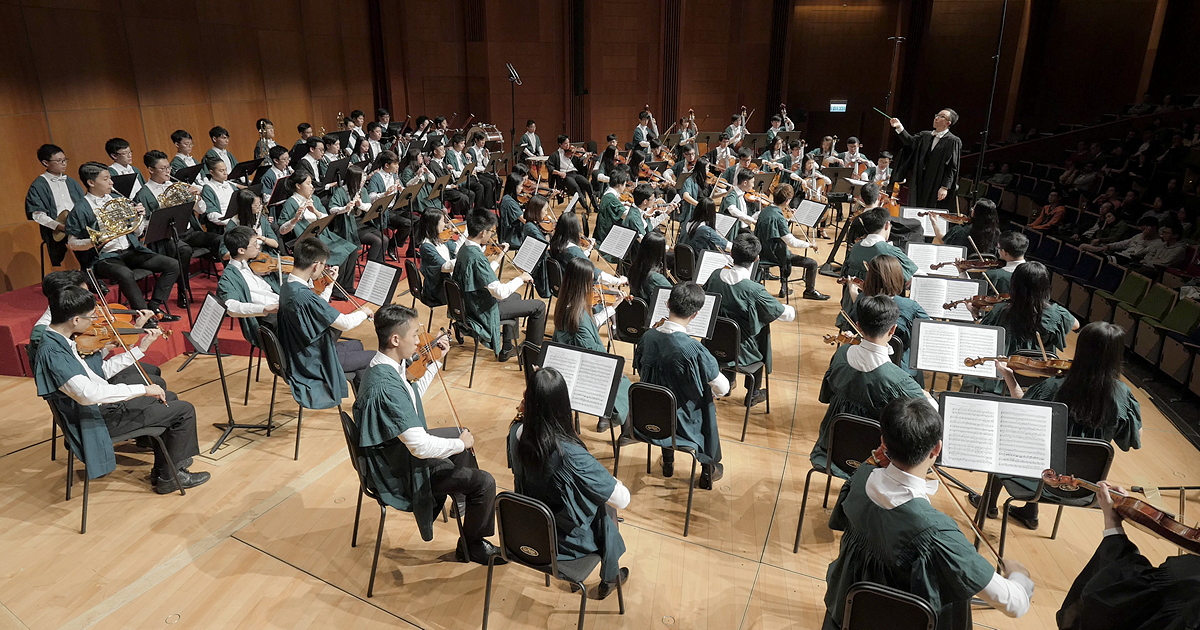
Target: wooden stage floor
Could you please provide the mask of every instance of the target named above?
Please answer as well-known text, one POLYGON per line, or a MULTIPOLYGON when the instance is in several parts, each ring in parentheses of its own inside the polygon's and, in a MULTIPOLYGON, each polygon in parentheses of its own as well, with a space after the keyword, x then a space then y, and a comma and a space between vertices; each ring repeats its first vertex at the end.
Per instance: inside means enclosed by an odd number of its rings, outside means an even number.
MULTIPOLYGON (((3 377, 0 394, 10 407, 0 431, 0 628, 374 628, 378 627, 469 628, 480 625, 486 568, 453 562, 454 524, 437 523, 435 541, 423 543, 410 515, 390 510, 374 598, 365 597, 379 510, 365 504, 358 548, 349 546, 358 486, 334 411, 305 413, 301 459, 293 462, 294 421, 269 437, 241 430, 213 458, 206 455, 225 416, 215 360, 203 357, 179 374, 180 356, 162 367, 172 390, 198 407, 201 450, 194 469, 211 471, 214 479, 184 496, 152 494, 148 484, 150 453, 119 450, 117 471, 93 483, 88 534, 78 534, 81 499, 63 500, 65 455, 49 460, 49 413, 30 379, 3 377)), ((741 384, 719 406, 726 474, 713 491, 697 490, 690 536, 681 536, 687 478, 663 479, 657 465, 646 475, 645 448, 624 448, 619 477, 633 492, 622 529, 627 546, 626 615, 618 616, 616 598, 590 603, 586 627, 714 629, 819 628, 824 613, 825 571, 839 544, 819 503, 824 480, 816 476, 800 553, 791 553, 808 457, 825 406, 817 402, 820 381, 833 349, 820 339, 831 330, 838 303, 794 299, 799 321, 774 326, 775 373, 771 377, 772 413, 755 406, 745 444, 737 441, 743 414, 741 384)), ((990 610, 975 612, 978 628, 1051 629, 1063 595, 1100 540, 1101 518, 1096 511, 1067 510, 1058 540, 1048 540, 1054 513, 1047 509, 1038 532, 1010 528, 1009 555, 1029 565, 1037 586, 1032 612, 1017 621, 990 610)), ((481 466, 493 473, 500 489, 512 489, 512 476, 505 466, 504 438, 523 389, 515 360, 503 364, 481 351, 474 386, 468 389, 470 341, 465 350, 452 349, 446 374, 456 406, 475 435, 481 466)), ((1117 454, 1112 480, 1146 486, 1200 484, 1196 450, 1138 389, 1144 417, 1143 450, 1117 454)), ((578 599, 563 586, 545 587, 540 576, 519 566, 498 568, 490 623, 495 629, 574 628, 578 599)), ((245 358, 227 360, 236 418, 247 422, 264 419, 270 397, 270 378, 252 385, 249 406, 240 405, 246 376, 245 358)), ((445 394, 435 388, 424 404, 433 426, 452 426, 445 394)), ((600 461, 611 468, 612 454, 606 435, 591 431, 584 419, 584 440, 600 461)), ((1174 551, 1169 545, 1134 530, 1130 535, 1155 563, 1174 551)), ((943 489, 934 504, 963 522, 943 489)), ((374 348, 374 335, 368 324, 349 334, 374 348)), ((293 415, 295 408, 282 385, 283 412, 293 415)), ((819 288, 834 295, 838 287, 822 276, 819 288)), ((983 475, 963 474, 962 479, 978 488, 983 475)), ((1159 503, 1176 508, 1178 496, 1169 492, 1159 503)), ((998 540, 999 522, 988 521, 988 534, 998 540)), ((631 360, 631 346, 619 343, 616 350, 631 360)), ((1186 511, 1200 514, 1193 496, 1186 511)), ((434 327, 446 323, 441 308, 434 327)))

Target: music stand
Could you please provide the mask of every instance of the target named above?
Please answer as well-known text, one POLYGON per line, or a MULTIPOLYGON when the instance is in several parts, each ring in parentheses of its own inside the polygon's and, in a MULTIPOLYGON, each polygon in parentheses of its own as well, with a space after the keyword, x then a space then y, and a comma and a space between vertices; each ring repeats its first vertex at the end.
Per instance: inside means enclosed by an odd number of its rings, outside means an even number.
POLYGON ((267 207, 275 206, 284 202, 290 196, 286 191, 287 186, 283 185, 284 181, 277 181, 267 205, 267 207))
MULTIPOLYGON (((159 209, 151 213, 149 223, 144 234, 144 244, 148 245, 171 238, 176 252, 178 252, 181 244, 177 229, 178 225, 184 225, 186 230, 191 221, 196 203, 195 201, 190 201, 180 205, 159 209)), ((179 299, 183 302, 190 324, 193 320, 189 305, 187 291, 179 291, 179 299)), ((191 285, 185 279, 185 286, 191 285)), ((179 273, 187 273, 185 269, 179 273)))
POLYGON ((430 200, 439 200, 442 193, 452 177, 451 173, 437 178, 432 186, 432 192, 426 197, 430 200))
POLYGON ((258 167, 255 171, 252 177, 251 181, 254 183, 259 183, 260 178, 269 170, 273 167, 269 161, 270 160, 263 159, 264 164, 258 167))
POLYGON ((754 176, 752 187, 752 190, 763 194, 770 186, 775 179, 778 173, 771 171, 765 171, 754 176))
POLYGON ((260 160, 249 160, 236 164, 230 171, 228 177, 229 181, 245 180, 257 170, 261 165, 260 160))
POLYGON ((113 190, 123 197, 131 199, 133 186, 138 177, 138 172, 128 174, 112 176, 112 180, 113 190))
POLYGON ((320 183, 322 187, 327 187, 331 184, 337 184, 344 180, 344 176, 350 164, 350 158, 347 157, 331 162, 327 167, 326 173, 320 183))
POLYGON ((213 423, 216 428, 224 430, 210 451, 213 455, 235 429, 264 429, 266 425, 249 425, 237 424, 233 417, 226 377, 219 347, 218 332, 227 314, 226 305, 215 295, 208 292, 192 330, 182 333, 195 350, 180 369, 181 371, 195 356, 212 354, 216 356, 228 420, 227 424, 213 423))
POLYGON ((682 133, 670 133, 661 137, 661 143, 669 148, 673 148, 678 145, 682 137, 682 133))
POLYGON ((203 167, 203 163, 199 163, 192 166, 185 167, 178 170, 173 176, 174 179, 181 182, 189 184, 194 184, 203 167))
POLYGON ((711 150, 712 148, 720 143, 720 135, 725 132, 722 131, 718 132, 698 132, 695 138, 698 148, 700 144, 704 144, 706 148, 711 150))
POLYGON ((793 140, 801 140, 803 133, 797 130, 791 131, 780 131, 776 133, 776 136, 784 139, 785 144, 789 144, 793 140))
POLYGON ((501 164, 507 164, 508 160, 503 150, 489 151, 490 171, 495 175, 501 164))
POLYGON ((742 144, 743 148, 747 145, 756 150, 760 147, 766 147, 769 143, 766 133, 748 133, 743 136, 742 144))
POLYGON ((383 195, 373 201, 367 212, 362 216, 358 222, 360 227, 374 220, 381 215, 383 211, 390 207, 398 193, 390 193, 392 194, 383 195))
POLYGON ((308 237, 319 237, 329 226, 332 221, 340 215, 329 214, 324 217, 313 221, 306 227, 304 231, 296 240, 308 237))
POLYGON ((397 210, 409 208, 415 199, 417 194, 423 186, 423 182, 419 182, 412 186, 402 189, 396 198, 392 208, 397 210))

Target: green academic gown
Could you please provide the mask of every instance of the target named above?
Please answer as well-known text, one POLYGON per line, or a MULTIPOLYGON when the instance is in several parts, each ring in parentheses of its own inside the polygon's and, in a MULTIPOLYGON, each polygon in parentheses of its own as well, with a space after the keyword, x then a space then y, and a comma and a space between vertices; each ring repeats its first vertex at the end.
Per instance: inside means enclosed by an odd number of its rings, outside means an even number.
POLYGON ((679 210, 677 214, 676 219, 681 225, 685 225, 691 221, 692 214, 695 206, 687 201, 682 199, 682 195, 686 193, 693 199, 699 200, 701 196, 700 191, 700 181, 693 175, 689 175, 680 190, 681 198, 679 210))
MULTIPOLYGON (((340 236, 347 241, 352 243, 357 247, 361 245, 361 241, 358 231, 358 223, 354 216, 354 210, 344 213, 332 222, 331 227, 340 236)), ((338 186, 332 192, 330 202, 330 208, 340 208, 350 204, 350 195, 344 186, 338 186)))
MULTIPOLYGON (((219 154, 217 153, 215 148, 210 148, 205 154, 203 159, 202 159, 197 162, 204 165, 209 157, 219 157, 219 154)), ((229 170, 232 171, 232 168, 237 166, 238 162, 230 150, 227 149, 226 152, 230 161, 229 170)), ((202 167, 199 177, 203 177, 207 178, 209 175, 209 171, 207 165, 202 167)))
MULTIPOLYGON (((607 353, 607 349, 601 340, 599 331, 591 314, 586 312, 580 317, 578 330, 573 333, 564 329, 556 329, 553 336, 553 342, 603 353, 607 353)), ((614 414, 613 423, 619 425, 623 424, 628 417, 629 406, 628 399, 628 392, 631 384, 629 378, 622 374, 619 384, 613 410, 614 414)))
POLYGON ((615 193, 606 192, 600 201, 598 211, 596 225, 592 235, 597 244, 602 243, 613 226, 619 224, 626 208, 615 193))
MULTIPOLYGON (((719 210, 720 215, 733 216, 729 209, 737 206, 737 196, 732 192, 721 199, 719 210)), ((727 233, 723 235, 727 240, 732 240, 739 232, 743 224, 739 220, 734 222, 727 233)))
MULTIPOLYGON (((441 200, 433 200, 429 199, 429 195, 433 192, 433 185, 425 181, 416 195, 414 211, 432 208, 443 208, 441 200)), ((411 181, 416 175, 417 170, 411 167, 407 167, 398 175, 398 180, 402 186, 407 182, 411 181)))
POLYGON ((455 267, 451 276, 461 289, 465 313, 465 321, 461 322, 468 330, 474 334, 479 342, 499 355, 502 348, 498 300, 488 291, 487 285, 498 280, 481 248, 471 245, 465 245, 457 251, 455 267))
POLYGON ((88 477, 94 479, 107 474, 115 469, 115 457, 109 432, 98 405, 81 405, 59 389, 74 376, 86 376, 85 367, 73 356, 74 352, 66 338, 59 334, 51 333, 42 336, 33 366, 38 395, 54 406, 65 420, 67 437, 64 441, 67 447, 85 462, 88 477))
MULTIPOLYGON (((569 261, 574 258, 582 258, 590 260, 581 248, 571 243, 565 250, 556 253, 552 250, 548 250, 553 257, 560 265, 565 273, 569 261)), ((599 282, 600 275, 601 271, 598 267, 594 267, 594 281, 599 282)))
POLYGON ((522 221, 523 211, 518 201, 511 195, 504 195, 500 202, 499 214, 498 237, 502 245, 508 243, 511 249, 515 250, 519 248, 523 239, 522 234, 523 225, 522 221))
POLYGON ((886 585, 917 596, 926 601, 938 612, 938 630, 950 630, 954 618, 949 607, 967 605, 972 597, 988 585, 996 570, 972 547, 952 518, 936 509, 926 499, 913 499, 889 510, 876 505, 867 494, 866 484, 875 466, 861 465, 843 488, 829 521, 830 529, 843 531, 838 557, 828 566, 825 629, 841 629, 846 596, 852 585, 863 581, 886 585))
POLYGON ((428 429, 420 394, 405 387, 397 370, 392 365, 380 364, 368 369, 362 379, 353 408, 353 415, 359 430, 358 441, 364 456, 361 462, 366 468, 366 474, 385 503, 394 508, 413 513, 423 540, 428 542, 434 538, 433 523, 447 497, 433 493, 429 461, 414 457, 398 436, 410 428, 428 429))
MULTIPOLYGON (((988 287, 988 294, 993 295, 997 293, 1009 293, 1011 288, 1012 278, 1013 271, 1006 269, 994 269, 983 272, 991 282, 988 287)), ((977 276, 971 275, 972 279, 977 276)))
POLYGON ((763 262, 770 263, 780 267, 783 275, 790 275, 790 252, 783 237, 791 233, 786 219, 779 208, 773 204, 763 209, 758 216, 754 229, 754 233, 762 245, 761 258, 763 262))
MULTIPOLYGON (((253 302, 247 282, 243 276, 241 270, 230 263, 225 266, 218 281, 218 296, 222 301, 233 300, 245 303, 253 302)), ((244 337, 258 346, 258 337, 259 317, 239 317, 235 318, 240 324, 244 337)), ((277 292, 281 292, 278 274, 269 274, 261 277, 277 292)))
MULTIPOLYGON (((905 340, 910 340, 915 321, 921 319, 929 319, 929 315, 924 310, 922 306, 914 300, 901 296, 891 296, 900 312, 897 322, 897 336, 905 340)), ((842 330, 852 330, 852 326, 839 316, 837 326, 842 330)), ((922 371, 909 369, 910 373, 919 384, 923 381, 923 375, 922 371)), ((847 312, 852 320, 857 316, 857 300, 847 312)), ((906 353, 901 360, 901 366, 909 370, 908 357, 906 353)), ((860 292, 858 299, 862 299, 865 293, 860 292)))
MULTIPOLYGON (((357 248, 357 245, 341 236, 335 228, 338 222, 351 218, 347 215, 343 215, 334 219, 329 228, 322 231, 319 237, 330 248, 329 266, 341 266, 347 263, 349 258, 357 248)), ((296 214, 300 203, 293 197, 283 203, 278 220, 280 224, 290 221, 296 214)), ((296 223, 293 231, 298 238, 312 221, 302 219, 296 223)), ((315 196, 311 198, 315 209, 320 213, 325 213, 326 211, 320 199, 315 196)))
POLYGON ((721 296, 720 316, 731 319, 737 323, 741 333, 737 364, 743 366, 765 361, 768 374, 771 370, 771 357, 768 340, 770 323, 782 315, 786 308, 760 284, 748 278, 731 285, 724 280, 719 270, 712 273, 704 287, 705 293, 715 293, 721 296))
MULTIPOLYGON (((1046 352, 1057 353, 1066 347, 1068 336, 1075 321, 1074 316, 1064 307, 1051 303, 1044 309, 1039 327, 1042 341, 1046 352)), ((1006 321, 1006 314, 1011 303, 1003 303, 996 306, 981 318, 980 324, 1005 327, 1006 331, 1005 339, 1006 345, 1002 354, 1009 357, 1021 350, 1041 350, 1037 338, 1020 339, 1009 330, 1006 321)), ((963 380, 963 387, 973 386, 985 393, 1001 394, 1007 390, 1003 379, 989 379, 967 375, 963 380)))
POLYGON ((712 227, 705 223, 696 227, 694 234, 690 230, 690 226, 686 224, 680 231, 677 238, 677 244, 685 244, 692 248, 699 263, 700 252, 707 250, 723 252, 729 248, 729 242, 712 227))
MULTIPOLYGON (((434 245, 428 242, 421 242, 418 251, 421 260, 420 271, 422 278, 422 301, 428 305, 446 305, 445 279, 447 275, 441 268, 448 261, 442 256, 434 245)), ((452 240, 445 243, 451 259, 455 257, 458 247, 458 242, 452 240)))
POLYGON ((293 396, 300 405, 309 409, 326 409, 338 406, 348 394, 347 378, 340 365, 331 326, 341 313, 322 299, 305 284, 285 279, 281 287, 277 332, 291 375, 290 384, 293 396))
MULTIPOLYGON (((917 271, 917 265, 899 248, 886 241, 881 241, 871 246, 865 246, 860 242, 852 247, 843 266, 843 275, 866 280, 866 263, 877 256, 882 255, 890 255, 896 257, 901 265, 906 284, 917 271)), ((848 311, 852 305, 847 288, 842 289, 841 307, 843 311, 848 311)), ((839 312, 838 321, 840 326, 844 320, 839 312)))
POLYGON ((605 504, 616 487, 616 480, 581 444, 564 440, 559 442, 559 451, 552 454, 540 472, 526 469, 516 455, 518 441, 516 433, 521 424, 514 423, 510 429, 508 441, 508 458, 514 473, 514 484, 516 492, 545 503, 554 517, 559 561, 575 560, 591 554, 599 554, 601 558, 601 579, 607 581, 617 579, 619 572, 619 561, 626 549, 615 520, 608 516, 605 504))
MULTIPOLYGON (((668 388, 675 394, 677 407, 676 445, 697 449, 699 461, 706 465, 721 461, 721 448, 714 399, 709 383, 720 374, 718 362, 701 343, 683 332, 665 333, 655 328, 647 331, 635 351, 634 362, 642 381, 668 388)), ((657 445, 671 447, 669 439, 653 441, 657 445)))
POLYGON ((177 155, 173 157, 170 163, 170 167, 172 176, 173 176, 180 170, 184 168, 188 168, 190 165, 185 162, 184 159, 177 155))
MULTIPOLYGON (((364 189, 364 201, 370 200, 370 195, 380 195, 386 192, 387 188, 381 173, 375 172, 371 177, 368 183, 364 189)), ((365 224, 375 228, 381 232, 389 227, 389 223, 390 209, 384 209, 377 218, 365 224)))
MULTIPOLYGON (((545 262, 548 250, 545 250, 531 273, 533 279, 533 283, 538 296, 544 299, 551 296, 547 273, 545 267, 545 262)), ((547 243, 548 237, 542 230, 539 225, 531 223, 525 223, 522 227, 522 245, 529 238, 534 238, 547 243)))
POLYGON ((664 274, 659 272, 649 273, 639 287, 634 287, 635 295, 643 300, 649 305, 653 305, 659 288, 665 288, 670 289, 674 286, 664 274))
MULTIPOLYGON (((834 354, 829 367, 823 378, 818 401, 829 404, 820 425, 818 438, 810 454, 810 460, 815 467, 824 469, 829 462, 827 450, 829 427, 834 417, 842 412, 877 420, 885 406, 897 398, 923 398, 922 389, 904 369, 888 361, 868 372, 861 372, 850 365, 847 359, 847 352, 855 345, 841 345, 834 354)), ((848 478, 850 473, 833 464, 832 471, 839 477, 848 478)))
MULTIPOLYGON (((25 200, 26 217, 32 221, 34 212, 42 212, 56 220, 59 213, 55 199, 48 183, 45 178, 39 175, 31 184, 25 200)), ((51 262, 56 266, 61 264, 67 252, 66 240, 58 241, 53 240, 54 231, 44 226, 39 226, 43 241, 46 243, 51 262)), ((67 176, 66 182, 71 201, 76 204, 83 200, 86 193, 80 184, 74 179, 67 176)))
MULTIPOLYGON (((273 240, 278 243, 280 238, 274 229, 266 215, 263 214, 258 217, 258 226, 262 236, 273 240)), ((227 233, 240 225, 236 216, 230 219, 223 228, 223 233, 227 233)), ((278 250, 265 244, 261 244, 261 251, 270 255, 275 255, 278 250)), ((228 254, 223 238, 220 243, 219 251, 222 258, 228 254)))

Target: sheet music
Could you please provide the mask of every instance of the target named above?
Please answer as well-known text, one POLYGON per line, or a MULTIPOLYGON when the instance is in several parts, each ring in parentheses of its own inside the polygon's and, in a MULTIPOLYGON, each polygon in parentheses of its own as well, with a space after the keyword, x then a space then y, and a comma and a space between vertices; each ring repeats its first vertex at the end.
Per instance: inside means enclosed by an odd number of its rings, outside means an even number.
MULTIPOLYGON (((615 225, 611 227, 609 232, 599 247, 599 251, 619 259, 624 259, 627 252, 637 233, 631 229, 615 225)), ((640 212, 635 207, 629 211, 640 212)))
POLYGON ((1013 403, 1000 403, 998 413, 998 452, 995 472, 1007 473, 1026 477, 1039 478, 1044 470, 1051 467, 1051 437, 1053 422, 1053 413, 1050 407, 1013 403))
POLYGON ((513 258, 513 264, 519 269, 527 273, 531 273, 541 259, 549 244, 535 237, 526 237, 522 242, 521 246, 513 258))
POLYGON ((738 220, 738 219, 730 215, 718 214, 715 218, 715 229, 717 233, 723 237, 728 234, 738 220))
POLYGON ((561 373, 565 380, 569 391, 572 409, 579 412, 597 416, 605 415, 614 380, 621 363, 618 357, 611 355, 597 355, 558 345, 546 345, 542 359, 542 367, 552 367, 561 373))
POLYGON ((566 213, 574 212, 573 211, 580 198, 580 193, 575 193, 571 198, 563 212, 566 213))
POLYGON ((710 250, 706 250, 701 252, 698 266, 695 273, 695 283, 703 287, 713 272, 723 268, 727 264, 732 265, 733 261, 731 257, 723 253, 710 250))
POLYGON ((826 209, 825 205, 814 201, 804 200, 800 204, 795 210, 793 220, 805 226, 812 227, 817 223, 826 209))
POLYGON ((354 296, 359 299, 376 305, 383 306, 389 304, 392 298, 391 294, 399 269, 374 261, 368 261, 359 280, 354 296))
POLYGON ((976 281, 961 279, 942 278, 930 276, 913 276, 910 288, 910 297, 920 305, 930 317, 969 322, 973 320, 970 311, 964 304, 949 310, 942 308, 945 303, 972 297, 981 293, 981 287, 976 281))
MULTIPOLYGON (((714 313, 717 296, 713 294, 706 294, 704 304, 698 314, 687 327, 686 332, 691 336, 703 338, 707 338, 711 320, 714 313)), ((659 288, 655 297, 655 301, 650 321, 652 325, 669 315, 668 301, 671 289, 667 288, 659 288)))
POLYGON ((205 300, 194 322, 190 335, 193 343, 197 350, 204 352, 210 351, 226 311, 216 296, 210 293, 206 295, 205 300))
POLYGON ((933 226, 935 221, 941 234, 945 235, 948 229, 948 225, 946 220, 936 216, 929 216, 919 217, 918 214, 922 212, 946 212, 942 210, 924 208, 915 208, 901 207, 901 217, 920 221, 923 227, 923 235, 926 237, 933 237, 936 235, 933 226))
POLYGON ((993 327, 944 323, 921 319, 915 329, 917 355, 914 365, 917 369, 944 373, 977 376, 987 378, 998 378, 994 362, 988 362, 972 367, 964 366, 964 358, 1000 355, 998 330, 993 327))
POLYGON ((978 470, 993 470, 996 462, 997 444, 997 419, 999 405, 997 401, 948 396, 944 398, 942 464, 951 467, 978 470))
POLYGON ((963 247, 944 245, 937 245, 921 243, 908 243, 905 254, 919 267, 915 275, 933 275, 949 277, 957 277, 959 273, 957 268, 952 265, 948 265, 936 270, 929 269, 931 265, 943 262, 952 262, 959 258, 964 258, 966 253, 963 247))

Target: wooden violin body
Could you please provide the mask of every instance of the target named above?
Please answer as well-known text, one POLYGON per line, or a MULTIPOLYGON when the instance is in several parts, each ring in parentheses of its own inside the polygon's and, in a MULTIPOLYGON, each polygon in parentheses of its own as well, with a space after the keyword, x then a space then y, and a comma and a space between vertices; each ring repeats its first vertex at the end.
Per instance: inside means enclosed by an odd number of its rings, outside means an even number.
POLYGON ((823 339, 825 343, 833 345, 841 345, 845 344, 854 345, 859 345, 862 338, 852 331, 841 331, 835 335, 831 334, 824 335, 823 339))
POLYGON ((461 221, 452 221, 449 228, 440 232, 439 237, 442 241, 446 241, 450 240, 454 237, 463 234, 466 226, 466 220, 461 221))
POLYGON ((962 214, 934 211, 929 211, 925 212, 918 212, 917 217, 925 217, 927 216, 939 218, 949 223, 960 224, 967 224, 971 222, 971 217, 962 214))
POLYGON ((851 283, 859 288, 863 288, 865 284, 864 280, 860 278, 848 276, 842 276, 837 279, 837 284, 845 286, 849 283, 851 283))
POLYGON ((901 207, 898 199, 899 183, 894 183, 892 191, 890 195, 881 195, 880 202, 880 206, 886 209, 891 216, 896 217, 901 217, 901 207))
MULTIPOLYGON (((79 355, 85 356, 95 353, 110 345, 120 346, 136 344, 140 335, 146 334, 147 330, 133 326, 135 312, 120 304, 108 304, 96 310, 97 318, 87 330, 74 336, 79 355)), ((169 337, 170 330, 163 329, 163 337, 169 337)))
POLYGON ((962 304, 969 304, 976 309, 981 310, 990 309, 996 305, 1010 300, 1011 296, 1006 293, 994 296, 979 295, 943 304, 943 309, 948 310, 953 309, 962 304))
POLYGON ((429 332, 419 334, 420 342, 417 348, 415 358, 411 364, 406 368, 406 376, 410 382, 418 381, 425 375, 429 367, 442 358, 444 351, 436 344, 448 334, 444 328, 437 334, 429 332))
POLYGON ((623 301, 630 301, 632 296, 621 291, 617 290, 603 288, 599 285, 595 285, 591 293, 590 300, 591 307, 603 306, 604 307, 614 307, 623 301))
POLYGON ((292 256, 272 256, 262 251, 258 256, 246 262, 250 268, 256 275, 265 275, 277 273, 291 273, 294 262, 292 256))
POLYGON ((973 367, 989 361, 1006 361, 1008 367, 1016 373, 1024 376, 1037 377, 1049 377, 1060 376, 1070 370, 1072 363, 1071 359, 1060 359, 1056 358, 1040 359, 1018 355, 1014 355, 1007 357, 992 357, 970 358, 964 359, 964 366, 973 367))
POLYGON ((994 259, 983 260, 975 259, 969 260, 960 260, 937 263, 930 265, 930 270, 936 270, 949 265, 953 265, 961 272, 980 272, 984 271, 1004 268, 1007 264, 1004 260, 994 259))

